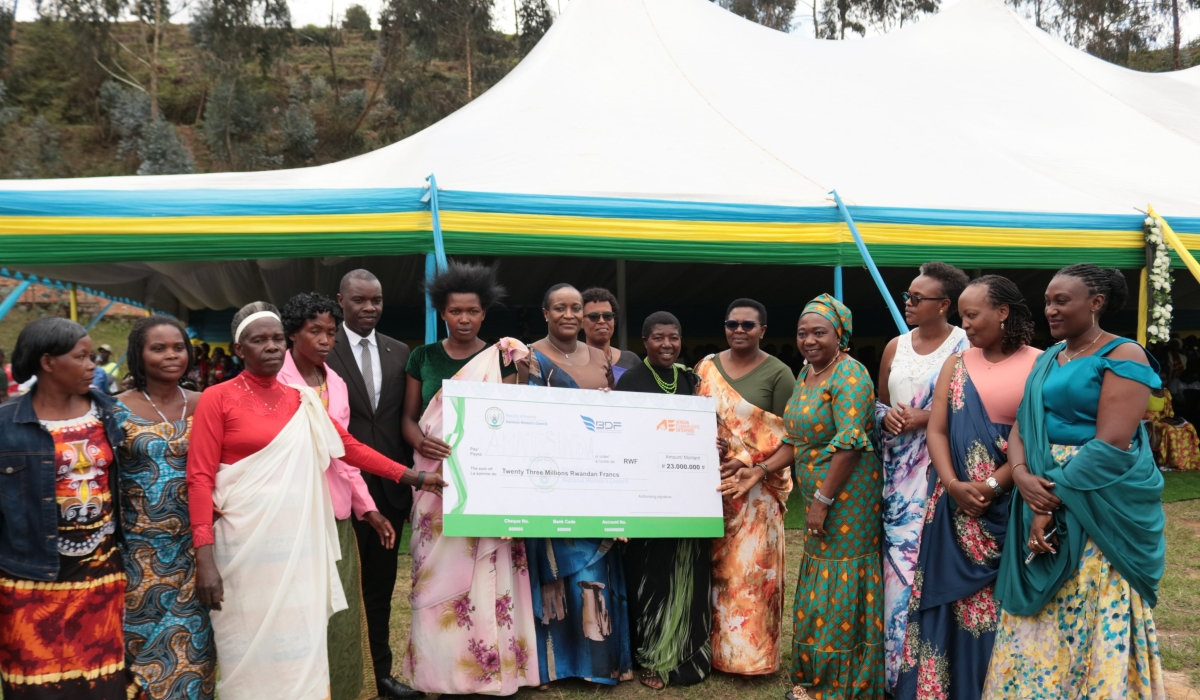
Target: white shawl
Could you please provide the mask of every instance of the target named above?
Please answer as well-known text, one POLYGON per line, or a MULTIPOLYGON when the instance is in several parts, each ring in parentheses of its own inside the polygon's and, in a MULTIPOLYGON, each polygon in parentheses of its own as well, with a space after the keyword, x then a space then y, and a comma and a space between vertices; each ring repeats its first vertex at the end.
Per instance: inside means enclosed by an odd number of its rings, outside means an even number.
POLYGON ((328 617, 347 606, 335 566, 340 554, 335 518, 324 472, 333 457, 343 457, 345 448, 317 394, 310 387, 295 387, 301 391, 301 407, 284 428, 264 449, 231 465, 220 464, 214 491, 214 505, 225 514, 213 524, 215 561, 224 583, 223 610, 211 612, 221 677, 217 689, 222 700, 261 700, 268 697, 293 700, 326 700, 330 693, 326 634, 328 617))

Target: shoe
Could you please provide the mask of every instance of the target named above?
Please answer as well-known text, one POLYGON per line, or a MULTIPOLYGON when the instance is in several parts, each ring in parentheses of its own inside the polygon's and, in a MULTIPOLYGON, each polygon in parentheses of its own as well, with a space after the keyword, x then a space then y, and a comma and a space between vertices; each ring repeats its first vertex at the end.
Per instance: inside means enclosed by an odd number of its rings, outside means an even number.
POLYGON ((388 677, 377 678, 377 691, 380 697, 389 700, 412 700, 418 698, 424 697, 426 693, 414 689, 409 686, 398 681, 394 677, 388 677))

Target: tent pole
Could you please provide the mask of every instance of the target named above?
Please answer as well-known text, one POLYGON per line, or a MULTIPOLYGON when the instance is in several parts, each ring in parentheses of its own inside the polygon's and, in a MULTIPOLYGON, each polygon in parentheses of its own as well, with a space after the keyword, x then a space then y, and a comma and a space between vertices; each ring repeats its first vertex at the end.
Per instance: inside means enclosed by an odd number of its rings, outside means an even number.
POLYGON ((834 297, 839 301, 844 301, 843 288, 843 271, 841 266, 835 266, 834 271, 834 297))
POLYGON ((99 313, 94 316, 84 330, 90 331, 101 319, 116 303, 115 301, 110 301, 99 313))
POLYGON ((19 283, 0 304, 0 321, 14 308, 25 291, 31 286, 32 281, 26 280, 19 283))
POLYGON ((448 266, 444 243, 443 233, 440 220, 440 210, 438 196, 438 188, 435 175, 431 173, 427 178, 428 187, 427 200, 430 206, 435 258, 438 272, 444 272, 448 266))
POLYGON ((69 308, 70 320, 78 323, 78 309, 77 292, 74 284, 70 283, 68 286, 69 308))
POLYGON ((623 351, 628 350, 628 314, 626 294, 626 261, 619 258, 616 262, 617 296, 620 314, 618 318, 618 348, 623 351))
MULTIPOLYGON (((430 344, 436 342, 437 338, 437 315, 432 303, 430 295, 426 292, 425 297, 426 323, 425 321, 425 343, 430 344)), ((436 268, 435 257, 433 253, 427 253, 425 257, 425 278, 426 282, 432 279, 436 273, 436 268)))
POLYGON ((907 325, 888 289, 863 240, 852 217, 837 192, 834 189, 831 193, 835 199, 839 210, 847 224, 854 238, 857 247, 888 307, 900 334, 902 335, 908 332, 907 325))

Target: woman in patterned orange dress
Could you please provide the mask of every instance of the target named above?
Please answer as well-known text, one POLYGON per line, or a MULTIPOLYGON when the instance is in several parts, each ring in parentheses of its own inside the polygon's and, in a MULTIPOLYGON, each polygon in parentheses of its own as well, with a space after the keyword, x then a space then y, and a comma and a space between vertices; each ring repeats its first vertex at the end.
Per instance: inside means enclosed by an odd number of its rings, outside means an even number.
POLYGON ((797 345, 807 361, 785 413, 786 441, 794 447, 796 478, 803 499, 811 501, 806 518, 806 538, 796 591, 790 699, 883 700, 885 683, 883 615, 881 466, 870 440, 874 418, 874 387, 864 366, 845 353, 852 333, 852 313, 840 302, 825 293, 805 306, 798 324, 797 345))
POLYGON ((123 622, 126 580, 120 548, 119 468, 114 446, 121 442, 123 433, 114 412, 114 400, 90 387, 94 368, 91 340, 81 325, 63 318, 43 317, 23 328, 12 357, 14 378, 23 382, 36 375, 34 390, 0 408, 0 682, 5 700, 124 700, 142 695, 124 663, 123 622))
POLYGON ((715 398, 719 436, 724 442, 722 469, 724 502, 725 536, 713 542, 713 579, 712 668, 727 673, 758 675, 775 673, 780 668, 784 567, 784 515, 792 483, 785 467, 793 459, 790 447, 783 444, 784 432, 781 414, 794 379, 785 364, 758 348, 766 328, 766 310, 759 302, 741 298, 731 304, 726 317, 726 335, 731 349, 705 358, 694 368, 701 380, 697 394, 715 398))
POLYGON ((1147 410, 1143 418, 1146 423, 1156 461, 1160 467, 1177 470, 1200 470, 1200 444, 1195 427, 1190 423, 1174 414, 1171 393, 1163 388, 1151 392, 1147 410))

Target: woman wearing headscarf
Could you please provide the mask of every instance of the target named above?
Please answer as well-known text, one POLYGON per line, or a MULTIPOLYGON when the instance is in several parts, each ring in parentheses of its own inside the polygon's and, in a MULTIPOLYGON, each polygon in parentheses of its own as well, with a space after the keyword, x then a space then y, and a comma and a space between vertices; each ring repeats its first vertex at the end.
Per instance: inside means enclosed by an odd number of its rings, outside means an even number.
POLYGON ((713 668, 724 672, 745 675, 773 674, 780 669, 784 566, 784 516, 792 482, 786 468, 793 458, 790 446, 784 445, 783 413, 795 380, 788 367, 759 348, 767 327, 767 309, 755 300, 742 298, 730 303, 724 324, 729 349, 706 357, 695 366, 701 381, 698 394, 714 398, 722 447, 721 466, 725 535, 713 543, 713 668))
POLYGON ((975 700, 980 698, 994 642, 999 610, 994 598, 994 583, 1006 539, 1012 478, 1006 447, 1026 380, 1040 351, 1028 346, 1034 331, 1031 313, 1016 285, 1004 277, 989 275, 972 281, 958 299, 958 311, 972 348, 947 358, 940 373, 928 429, 929 454, 935 469, 929 474, 923 530, 913 585, 900 679, 892 694, 897 700, 932 698, 975 700))
POLYGON ((83 326, 64 318, 44 317, 30 322, 19 334, 12 356, 13 379, 21 383, 38 378, 30 392, 0 407, 0 689, 5 700, 117 700, 144 697, 126 664, 122 622, 127 582, 122 560, 121 464, 117 448, 124 439, 114 400, 90 384, 93 379, 92 342, 83 326))
MULTIPOLYGON (((361 588, 360 564, 356 534, 351 517, 357 517, 371 526, 385 548, 395 547, 396 534, 390 522, 379 513, 359 470, 335 458, 324 471, 333 507, 339 545, 337 572, 347 603, 347 609, 337 612, 329 619, 327 637, 332 700, 365 700, 376 696, 376 686, 367 636, 365 612, 361 588)), ((315 292, 293 296, 281 312, 288 347, 278 379, 281 383, 298 387, 307 386, 316 391, 325 409, 336 424, 347 431, 351 415, 347 383, 324 362, 335 345, 342 308, 331 299, 315 292)))
POLYGON ((216 653, 209 613, 196 596, 195 559, 186 494, 186 461, 193 417, 200 395, 182 388, 180 383, 192 366, 192 352, 185 328, 174 318, 154 314, 135 323, 127 339, 129 375, 134 387, 118 395, 118 413, 126 437, 120 446, 125 568, 128 579, 124 624, 127 661, 151 700, 212 700, 216 683, 216 653))
POLYGON ((959 268, 939 262, 926 262, 903 296, 905 321, 917 328, 890 341, 883 352, 879 373, 879 396, 875 412, 883 471, 883 518, 885 538, 884 558, 885 660, 888 692, 896 688, 908 619, 909 594, 912 588, 927 489, 930 460, 926 444, 926 427, 930 416, 935 385, 946 358, 969 347, 963 328, 950 324, 948 319, 969 279, 959 268))
POLYGON ((794 606, 794 629, 790 699, 838 697, 850 700, 882 700, 884 695, 883 588, 881 565, 881 468, 870 439, 874 424, 874 388, 866 368, 846 353, 852 334, 851 310, 826 293, 806 304, 797 326, 797 346, 807 361, 785 411, 786 441, 794 448, 796 480, 802 496, 807 502, 805 551, 801 559, 794 606))
MULTIPOLYGON (((530 574, 524 541, 493 537, 451 537, 442 535, 443 502, 440 494, 417 493, 411 515, 412 591, 410 597, 413 614, 404 660, 404 668, 415 690, 449 694, 513 695, 520 687, 539 685, 538 656, 530 649, 534 641, 534 605, 531 598, 530 574)), ((444 441, 442 388, 445 381, 461 381, 515 384, 519 379, 516 361, 528 355, 526 347, 510 337, 489 345, 477 336, 490 308, 502 299, 506 291, 498 282, 495 267, 451 261, 448 269, 429 280, 425 289, 449 332, 448 338, 416 348, 409 357, 402 427, 405 439, 414 447, 416 466, 440 474, 453 449, 444 441)))
MULTIPOLYGON (((614 539, 584 539, 540 538, 527 541, 537 640, 538 663, 542 683, 573 677, 604 685, 614 685, 633 676, 625 575, 622 558, 613 551, 614 539), (601 624, 585 624, 585 620, 598 620, 601 624)), ((577 340, 583 308, 582 295, 569 284, 551 286, 543 299, 543 310, 548 326, 548 337, 533 344, 529 363, 529 385, 577 389, 609 389, 613 383, 612 367, 604 353, 577 340)))
POLYGON ((984 698, 1166 698, 1152 610, 1165 563, 1164 515, 1161 503, 1163 480, 1140 422, 1152 388, 1162 386, 1152 359, 1140 345, 1104 330, 1097 322, 1109 311, 1121 309, 1128 292, 1122 272, 1079 263, 1058 271, 1045 292, 1045 312, 1052 336, 1062 341, 1042 354, 1030 374, 1009 443, 1009 459, 1018 493, 1013 494, 1008 527, 1013 536, 1003 551, 995 594, 1003 609, 983 694, 984 698))
MULTIPOLYGON (((712 609, 710 597, 712 561, 710 541, 692 538, 636 538, 625 545, 623 555, 629 586, 628 592, 634 659, 643 669, 640 679, 645 686, 660 690, 669 684, 683 686, 699 683, 711 673, 711 631, 712 609)), ((615 390, 674 395, 693 395, 698 381, 694 373, 676 362, 682 345, 681 326, 675 315, 660 311, 647 316, 641 334, 647 351, 646 359, 624 373, 615 390)))
POLYGON ((295 700, 326 700, 330 691, 327 637, 328 617, 348 607, 336 567, 340 546, 328 481, 324 474, 332 458, 400 482, 436 490, 443 484, 438 476, 410 470, 363 445, 329 417, 317 393, 309 386, 292 387, 277 381, 284 362, 286 338, 278 310, 270 304, 254 302, 235 313, 231 327, 234 351, 246 364, 236 379, 206 389, 195 412, 187 460, 188 497, 197 565, 197 589, 201 602, 209 607, 221 670, 217 690, 222 700, 257 700, 268 697, 295 700))

